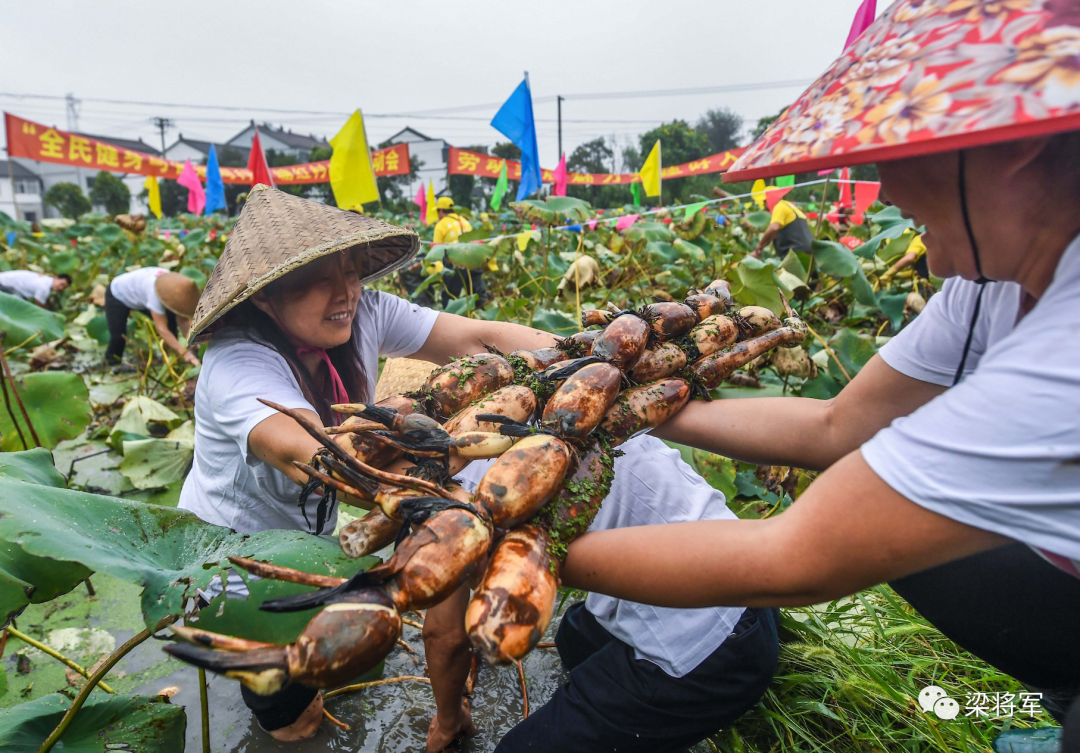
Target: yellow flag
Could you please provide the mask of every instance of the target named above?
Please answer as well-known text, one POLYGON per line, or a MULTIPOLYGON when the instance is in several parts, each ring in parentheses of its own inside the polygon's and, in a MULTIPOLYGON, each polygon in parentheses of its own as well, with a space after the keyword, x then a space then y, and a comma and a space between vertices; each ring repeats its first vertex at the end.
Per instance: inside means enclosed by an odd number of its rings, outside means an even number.
POLYGON ((650 197, 659 196, 661 192, 661 173, 662 169, 661 158, 661 148, 660 141, 657 140, 649 155, 640 171, 642 183, 646 196, 650 197))
POLYGON ((329 141, 334 150, 330 160, 329 171, 330 182, 338 208, 349 209, 366 203, 379 201, 379 194, 361 113, 358 109, 353 113, 337 135, 329 141))
POLYGON ((761 209, 765 207, 766 195, 766 185, 763 179, 759 179, 752 185, 751 192, 751 198, 757 205, 761 209))
POLYGON ((433 181, 429 181, 429 185, 427 190, 426 199, 427 208, 426 213, 425 224, 430 225, 438 222, 438 217, 435 194, 433 187, 433 181))
POLYGON ((144 186, 147 190, 148 194, 148 208, 158 219, 162 218, 161 200, 159 186, 156 177, 152 176, 147 176, 144 182, 144 186))

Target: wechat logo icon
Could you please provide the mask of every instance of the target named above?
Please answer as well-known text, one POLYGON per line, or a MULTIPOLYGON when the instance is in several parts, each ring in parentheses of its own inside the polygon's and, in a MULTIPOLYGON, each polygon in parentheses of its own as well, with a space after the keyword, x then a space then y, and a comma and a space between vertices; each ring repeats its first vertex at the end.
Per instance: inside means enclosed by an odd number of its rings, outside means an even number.
POLYGON ((943 689, 937 686, 931 685, 923 689, 920 693, 918 699, 921 707, 925 713, 934 713, 940 720, 952 720, 958 716, 960 709, 959 703, 947 695, 943 689))

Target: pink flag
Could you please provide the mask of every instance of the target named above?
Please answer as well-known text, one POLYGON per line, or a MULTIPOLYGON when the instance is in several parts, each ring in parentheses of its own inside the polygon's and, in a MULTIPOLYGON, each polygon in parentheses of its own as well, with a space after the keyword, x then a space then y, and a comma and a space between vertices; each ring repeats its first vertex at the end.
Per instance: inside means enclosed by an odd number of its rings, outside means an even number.
POLYGON ((553 193, 555 196, 566 197, 567 180, 566 156, 563 154, 557 167, 553 173, 553 183, 554 181, 553 193))
POLYGON ((595 228, 597 223, 596 219, 592 219, 587 222, 587 224, 590 230, 595 230, 595 228))
POLYGON ((874 182, 859 182, 854 185, 854 213, 853 222, 856 224, 862 224, 864 214, 867 208, 877 200, 880 190, 881 184, 874 182))
POLYGON ((638 219, 639 215, 637 214, 633 214, 629 215, 625 215, 618 218, 615 228, 617 232, 628 228, 638 219))
POLYGON ((835 168, 829 168, 831 169, 822 170, 817 173, 819 177, 829 175, 833 172, 834 172, 835 168))
POLYGON ((876 0, 863 0, 855 14, 849 34, 845 43, 844 49, 847 50, 867 28, 871 25, 875 18, 876 14, 876 0))
POLYGON ((419 212, 421 220, 425 219, 427 214, 426 197, 425 189, 422 181, 414 198, 414 203, 418 205, 420 208, 419 212))
POLYGON ((771 188, 767 190, 766 197, 766 204, 770 212, 774 209, 776 205, 794 186, 786 186, 788 187, 771 188))
POLYGON ((188 212, 196 214, 202 214, 206 201, 205 191, 190 160, 186 160, 183 168, 176 182, 189 190, 188 201, 188 212))

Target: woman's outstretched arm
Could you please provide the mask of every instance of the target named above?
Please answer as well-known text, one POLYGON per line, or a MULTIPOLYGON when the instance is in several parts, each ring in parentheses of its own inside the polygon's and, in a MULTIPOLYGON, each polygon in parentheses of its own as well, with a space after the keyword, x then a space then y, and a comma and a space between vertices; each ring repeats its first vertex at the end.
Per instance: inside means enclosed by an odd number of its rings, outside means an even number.
POLYGON ((552 334, 520 324, 472 319, 442 312, 438 317, 425 343, 413 357, 441 364, 447 363, 451 358, 484 352, 484 344, 493 345, 505 353, 517 350, 531 350, 554 346, 557 338, 552 334))
POLYGON ((1010 542, 1000 535, 962 524, 916 505, 885 484, 855 450, 825 472, 788 511, 767 520, 713 521, 635 527, 588 533, 570 547, 562 576, 565 585, 647 604, 684 608, 712 606, 802 606, 828 601, 886 581, 1010 542))

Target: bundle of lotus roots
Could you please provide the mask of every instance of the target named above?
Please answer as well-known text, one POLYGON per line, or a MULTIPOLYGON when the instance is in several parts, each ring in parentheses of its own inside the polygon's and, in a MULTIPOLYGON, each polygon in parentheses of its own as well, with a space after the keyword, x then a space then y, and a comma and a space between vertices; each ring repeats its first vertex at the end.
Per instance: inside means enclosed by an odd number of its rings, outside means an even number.
POLYGON ((315 482, 349 502, 372 508, 370 513, 344 527, 339 536, 344 551, 353 558, 373 553, 396 541, 396 549, 388 561, 346 580, 296 571, 249 559, 231 558, 232 563, 258 576, 318 586, 318 590, 262 603, 265 612, 285 612, 323 607, 295 642, 286 646, 252 642, 185 627, 174 628, 181 641, 165 649, 183 660, 236 679, 259 693, 273 693, 293 681, 324 688, 344 684, 374 667, 396 645, 404 612, 434 607, 466 582, 478 583, 466 614, 466 629, 475 648, 492 664, 519 660, 537 644, 552 616, 561 565, 570 543, 588 528, 611 486, 618 446, 636 434, 657 426, 681 410, 692 396, 705 397, 736 369, 776 347, 795 347, 806 338, 806 326, 789 308, 783 321, 766 308, 751 306, 735 310, 727 282, 720 280, 678 302, 660 302, 635 310, 591 310, 583 313, 583 330, 550 348, 501 354, 493 348, 434 370, 422 389, 373 403, 337 405, 334 410, 351 416, 338 427, 319 427, 294 410, 266 403, 297 420, 324 447, 309 464, 297 464, 315 482), (497 458, 471 495, 452 479, 472 460, 497 458))

